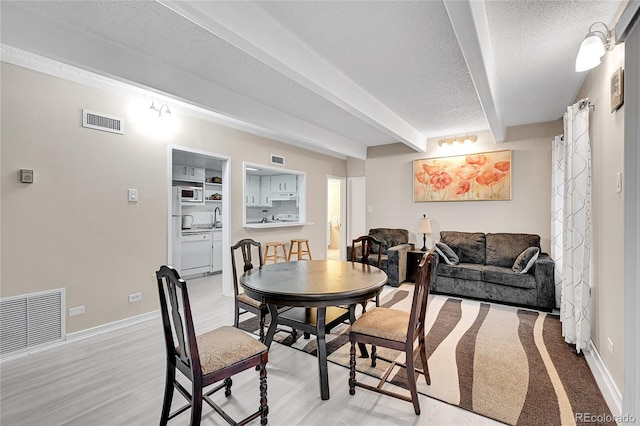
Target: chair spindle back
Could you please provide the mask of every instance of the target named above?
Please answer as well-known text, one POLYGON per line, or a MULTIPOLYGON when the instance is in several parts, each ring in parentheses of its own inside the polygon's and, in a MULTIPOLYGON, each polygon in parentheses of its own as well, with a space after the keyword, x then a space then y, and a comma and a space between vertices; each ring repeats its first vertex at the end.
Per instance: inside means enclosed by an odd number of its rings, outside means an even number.
POLYGON ((243 272, 246 272, 254 268, 252 261, 252 249, 257 246, 259 266, 262 267, 263 263, 262 248, 261 243, 251 239, 242 239, 231 247, 231 254, 234 289, 235 296, 239 295, 238 278, 238 274, 236 264, 235 253, 237 249, 241 250, 243 261, 243 272))
POLYGON ((351 261, 356 263, 356 244, 361 243, 362 249, 362 257, 359 263, 369 264, 369 258, 373 245, 377 245, 377 261, 376 265, 379 269, 381 266, 382 242, 373 237, 369 235, 364 236, 360 236, 352 241, 351 261))
POLYGON ((187 369, 193 372, 199 372, 201 368, 191 310, 186 283, 174 268, 164 265, 156 272, 158 287, 167 354, 168 359, 174 358, 182 364, 181 370, 187 369), (174 333, 177 341, 174 341, 174 333))
POLYGON ((432 249, 423 256, 419 264, 419 269, 414 291, 407 334, 407 341, 412 342, 422 333, 424 333, 427 304, 435 264, 434 261, 434 253, 432 249))

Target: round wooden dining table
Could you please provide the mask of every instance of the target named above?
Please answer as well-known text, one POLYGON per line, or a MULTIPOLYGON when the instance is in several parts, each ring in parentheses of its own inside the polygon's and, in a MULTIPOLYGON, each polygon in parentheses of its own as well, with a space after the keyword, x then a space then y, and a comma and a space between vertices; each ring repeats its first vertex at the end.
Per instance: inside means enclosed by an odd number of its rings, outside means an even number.
POLYGON ((355 321, 355 304, 374 298, 387 281, 387 274, 380 269, 370 265, 334 260, 303 260, 270 264, 247 271, 239 280, 247 295, 268 305, 271 316, 271 322, 265 340, 265 345, 270 346, 278 325, 286 325, 317 336, 317 354, 319 369, 321 399, 329 399, 329 390, 325 331, 346 320, 355 321), (294 307, 288 310, 282 310, 283 306, 294 307), (339 306, 350 306, 346 310, 339 306))

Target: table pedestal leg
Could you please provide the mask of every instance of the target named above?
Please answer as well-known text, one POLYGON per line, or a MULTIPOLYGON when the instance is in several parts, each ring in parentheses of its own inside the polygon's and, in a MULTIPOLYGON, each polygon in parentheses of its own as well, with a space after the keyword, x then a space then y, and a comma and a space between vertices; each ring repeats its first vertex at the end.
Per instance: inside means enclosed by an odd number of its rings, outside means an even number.
POLYGON ((271 321, 264 343, 269 349, 277 328, 278 318, 278 309, 277 305, 268 304, 268 307, 271 318, 271 321))
POLYGON ((322 400, 329 400, 329 395, 328 370, 327 365, 327 353, 325 333, 326 313, 326 307, 319 307, 317 310, 316 331, 317 341, 317 355, 319 368, 320 382, 320 391, 322 400))

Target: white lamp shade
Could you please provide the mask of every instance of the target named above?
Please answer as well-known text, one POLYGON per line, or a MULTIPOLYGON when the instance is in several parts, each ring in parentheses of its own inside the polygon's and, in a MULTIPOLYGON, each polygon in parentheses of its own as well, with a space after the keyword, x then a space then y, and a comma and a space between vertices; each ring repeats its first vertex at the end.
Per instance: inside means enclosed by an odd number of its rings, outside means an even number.
POLYGON ((601 62, 600 58, 606 53, 602 39, 597 35, 592 33, 585 38, 581 44, 576 60, 576 64, 575 66, 576 72, 580 72, 588 70, 598 66, 601 62))
POLYGON ((430 224, 430 222, 428 218, 421 218, 420 221, 419 229, 419 233, 424 234, 430 234, 432 231, 430 224))

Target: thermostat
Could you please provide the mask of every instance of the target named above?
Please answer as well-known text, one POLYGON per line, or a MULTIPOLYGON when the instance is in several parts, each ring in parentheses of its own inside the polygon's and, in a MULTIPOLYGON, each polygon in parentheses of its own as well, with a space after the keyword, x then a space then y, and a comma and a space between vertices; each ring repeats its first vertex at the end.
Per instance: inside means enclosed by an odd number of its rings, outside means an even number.
POLYGON ((20 172, 20 181, 23 183, 33 183, 33 170, 25 169, 21 169, 20 172))

